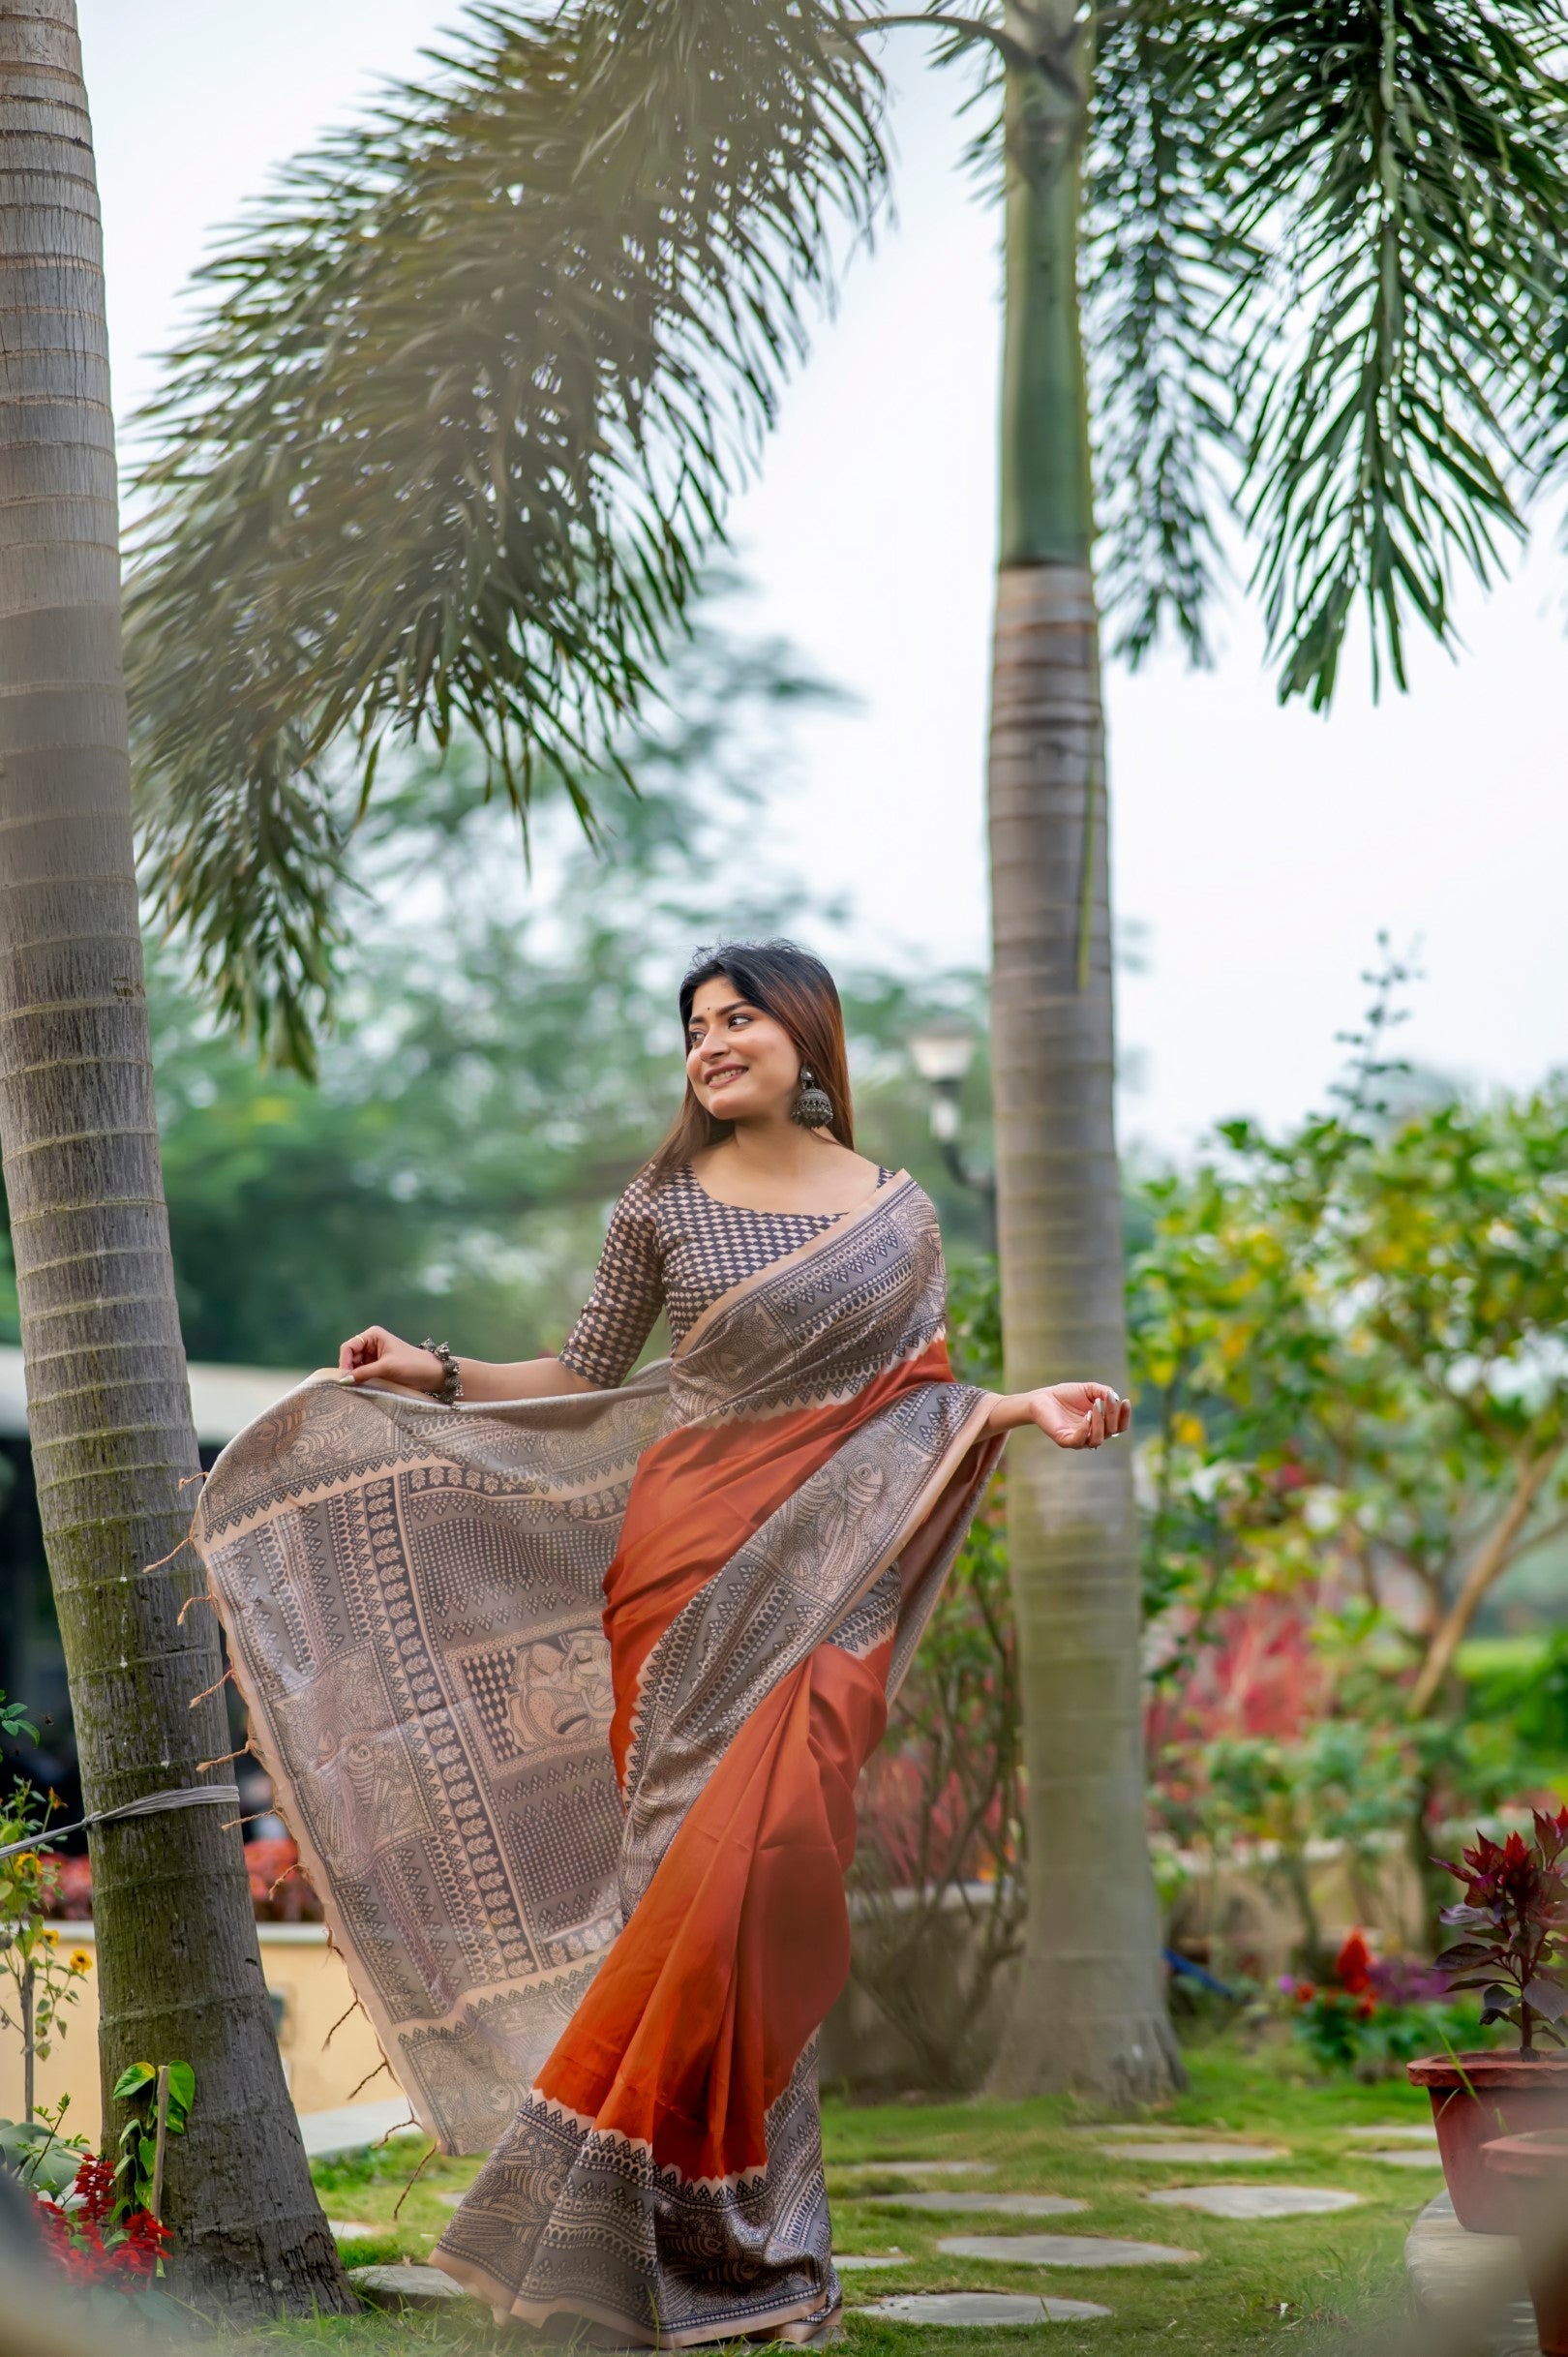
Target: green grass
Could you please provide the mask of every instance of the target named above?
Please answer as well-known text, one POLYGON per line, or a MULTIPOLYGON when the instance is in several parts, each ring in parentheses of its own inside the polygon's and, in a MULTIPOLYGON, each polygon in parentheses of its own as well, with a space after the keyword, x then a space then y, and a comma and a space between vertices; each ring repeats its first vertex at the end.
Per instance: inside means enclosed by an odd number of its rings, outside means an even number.
MULTIPOLYGON (((1402 2290, 1401 2248, 1411 2218, 1441 2183, 1439 2172, 1388 2169, 1346 2145, 1349 2126, 1430 2119, 1426 2098, 1398 2080, 1375 2087, 1309 2083, 1292 2050, 1210 2046, 1189 2057, 1192 2088, 1157 2114, 1173 2128, 1240 2130, 1289 2148, 1287 2161, 1231 2169, 1108 2160, 1070 2130, 1092 2116, 1057 2100, 858 2107, 829 2101, 824 2121, 837 2250, 907 2252, 905 2267, 845 2278, 848 2357, 912 2357, 937 2347, 956 2357, 1028 2357, 1045 2333, 1052 2357, 1161 2348, 1191 2357, 1253 2357, 1253 2352, 1319 2352, 1342 2346, 1344 2327, 1397 2305, 1402 2290), (985 2188, 1070 2192, 1091 2204, 1081 2216, 1040 2221, 934 2214, 870 2206, 855 2193, 898 2190, 896 2180, 846 2174, 852 2164, 904 2158, 988 2159, 999 2170, 985 2188), (1023 2290, 1096 2301, 1115 2312, 1109 2319, 1018 2331, 922 2329, 858 2316, 859 2306, 895 2291, 960 2289, 1023 2290), (1197 2265, 1111 2270, 1063 2270, 951 2259, 935 2247, 952 2233, 1061 2230, 1124 2235, 1199 2251, 1197 2265), (1147 2205, 1139 2194, 1157 2186, 1269 2175, 1282 2182, 1334 2185, 1363 2195, 1360 2209, 1320 2217, 1246 2223, 1147 2205)), ((407 2142, 317 2173, 328 2216, 383 2227, 377 2241, 345 2246, 348 2263, 398 2256, 425 2260, 451 2212, 438 2198, 467 2184, 478 2163, 434 2159, 409 2186, 420 2148, 407 2142)), ((455 2357, 517 2348, 528 2339, 466 2309, 459 2317, 364 2318, 274 2326, 261 2341, 376 2357, 429 2348, 455 2357)))

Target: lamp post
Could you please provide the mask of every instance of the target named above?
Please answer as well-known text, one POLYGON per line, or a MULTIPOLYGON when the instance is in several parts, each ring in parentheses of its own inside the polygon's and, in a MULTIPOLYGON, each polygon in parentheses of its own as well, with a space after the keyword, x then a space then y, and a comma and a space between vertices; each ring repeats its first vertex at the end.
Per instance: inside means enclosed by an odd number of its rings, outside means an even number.
POLYGON ((908 1044, 916 1072, 931 1090, 930 1130, 948 1171, 960 1186, 981 1197, 984 1250, 994 1254, 997 1248, 995 1175, 970 1167, 960 1146, 960 1091, 977 1044, 972 1030, 957 1021, 938 1019, 911 1034, 908 1044))

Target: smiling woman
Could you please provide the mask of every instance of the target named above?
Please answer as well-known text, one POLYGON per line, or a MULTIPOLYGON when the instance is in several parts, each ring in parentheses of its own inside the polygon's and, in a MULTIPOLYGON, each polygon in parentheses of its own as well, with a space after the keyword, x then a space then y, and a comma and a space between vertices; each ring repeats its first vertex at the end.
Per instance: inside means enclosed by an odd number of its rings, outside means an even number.
POLYGON ((438 2247, 440 2264, 496 2309, 535 2325, 561 2313, 646 2344, 813 2338, 838 2315, 815 2086, 816 2033, 847 1975, 855 1787, 1009 1428, 1033 1422, 1065 1447, 1096 1447, 1127 1427, 1126 1404, 1094 1382, 1001 1398, 954 1382, 944 1338, 946 1289, 935 1212, 916 1183, 857 1154, 837 991, 824 966, 789 944, 729 946, 701 957, 681 987, 688 1090, 674 1131, 618 1205, 591 1295, 558 1357, 496 1367, 369 1328, 344 1344, 340 1373, 309 1383, 229 1447, 204 1492, 198 1532, 261 1748, 361 1995, 421 2120, 449 2151, 495 2147, 438 2247), (626 1381, 662 1306, 673 1355, 626 1381))

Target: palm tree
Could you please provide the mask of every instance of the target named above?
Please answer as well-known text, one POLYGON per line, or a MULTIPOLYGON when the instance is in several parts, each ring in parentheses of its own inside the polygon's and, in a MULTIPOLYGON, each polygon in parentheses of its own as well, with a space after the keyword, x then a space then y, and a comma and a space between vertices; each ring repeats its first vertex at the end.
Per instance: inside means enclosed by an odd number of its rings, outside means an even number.
MULTIPOLYGON (((191 1579, 170 1569, 192 1511, 182 1486, 198 1473, 162 1193, 134 867, 126 708, 121 666, 117 503, 97 196, 74 0, 6 0, 0 11, 0 1129, 20 1313, 39 1503, 68 1664, 87 1806, 93 1812, 203 1786, 228 1748, 212 1614, 183 1616, 191 1579)), ((246 2315, 348 2310, 354 2304, 312 2188, 270 2022, 233 1800, 117 1818, 93 1834, 106 2123, 114 2121, 108 2091, 125 2066, 144 2056, 195 2064, 196 2106, 167 2169, 166 2217, 175 2235, 171 2281, 184 2297, 246 2315)))
MULTIPOLYGON (((1002 0, 895 14, 841 0, 576 0, 545 17, 487 5, 430 76, 292 175, 266 216, 210 270, 208 315, 174 362, 144 480, 154 503, 130 607, 148 870, 166 915, 185 929, 221 1003, 300 1062, 328 988, 348 834, 384 741, 474 728, 522 811, 541 765, 570 769, 643 694, 829 274, 835 219, 868 227, 885 190, 876 45, 894 25, 921 28, 989 76, 1006 260, 1001 531, 990 779, 1001 1243, 1010 1381, 1125 1364, 1112 1090, 1114 1050, 1098 593, 1131 660, 1170 625, 1197 657, 1222 518, 1250 533, 1283 692, 1329 701, 1351 614, 1365 605, 1375 668, 1400 681, 1411 618, 1447 641, 1455 567, 1486 575, 1554 453, 1562 401, 1562 263, 1568 221, 1558 0, 1002 0)), ((1031 1942, 1001 2083, 1017 2092, 1071 2082, 1119 2099, 1159 2094, 1177 2070, 1163 2010, 1143 1828, 1132 1508, 1125 1461, 1068 1466, 1020 1453, 1010 1491, 1030 1778, 1031 1942)))

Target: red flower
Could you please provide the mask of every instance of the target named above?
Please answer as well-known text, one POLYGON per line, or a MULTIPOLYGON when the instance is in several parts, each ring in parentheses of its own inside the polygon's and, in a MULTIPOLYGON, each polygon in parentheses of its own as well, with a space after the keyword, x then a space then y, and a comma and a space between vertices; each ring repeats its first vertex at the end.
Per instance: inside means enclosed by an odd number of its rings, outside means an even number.
POLYGON ((79 2198, 70 2212, 51 2200, 36 2204, 47 2252, 76 2285, 120 2287, 154 2277, 169 2238, 168 2229, 144 2210, 134 2210, 117 2222, 114 2219, 115 2193, 113 2170, 107 2161, 89 2155, 80 2162, 72 2191, 79 2198))
POLYGON ((1369 1992, 1372 1982, 1372 1954, 1365 1939, 1359 1929, 1354 1929, 1346 1938, 1336 1960, 1335 1973, 1341 1987, 1353 1996, 1361 1996, 1369 1992))

